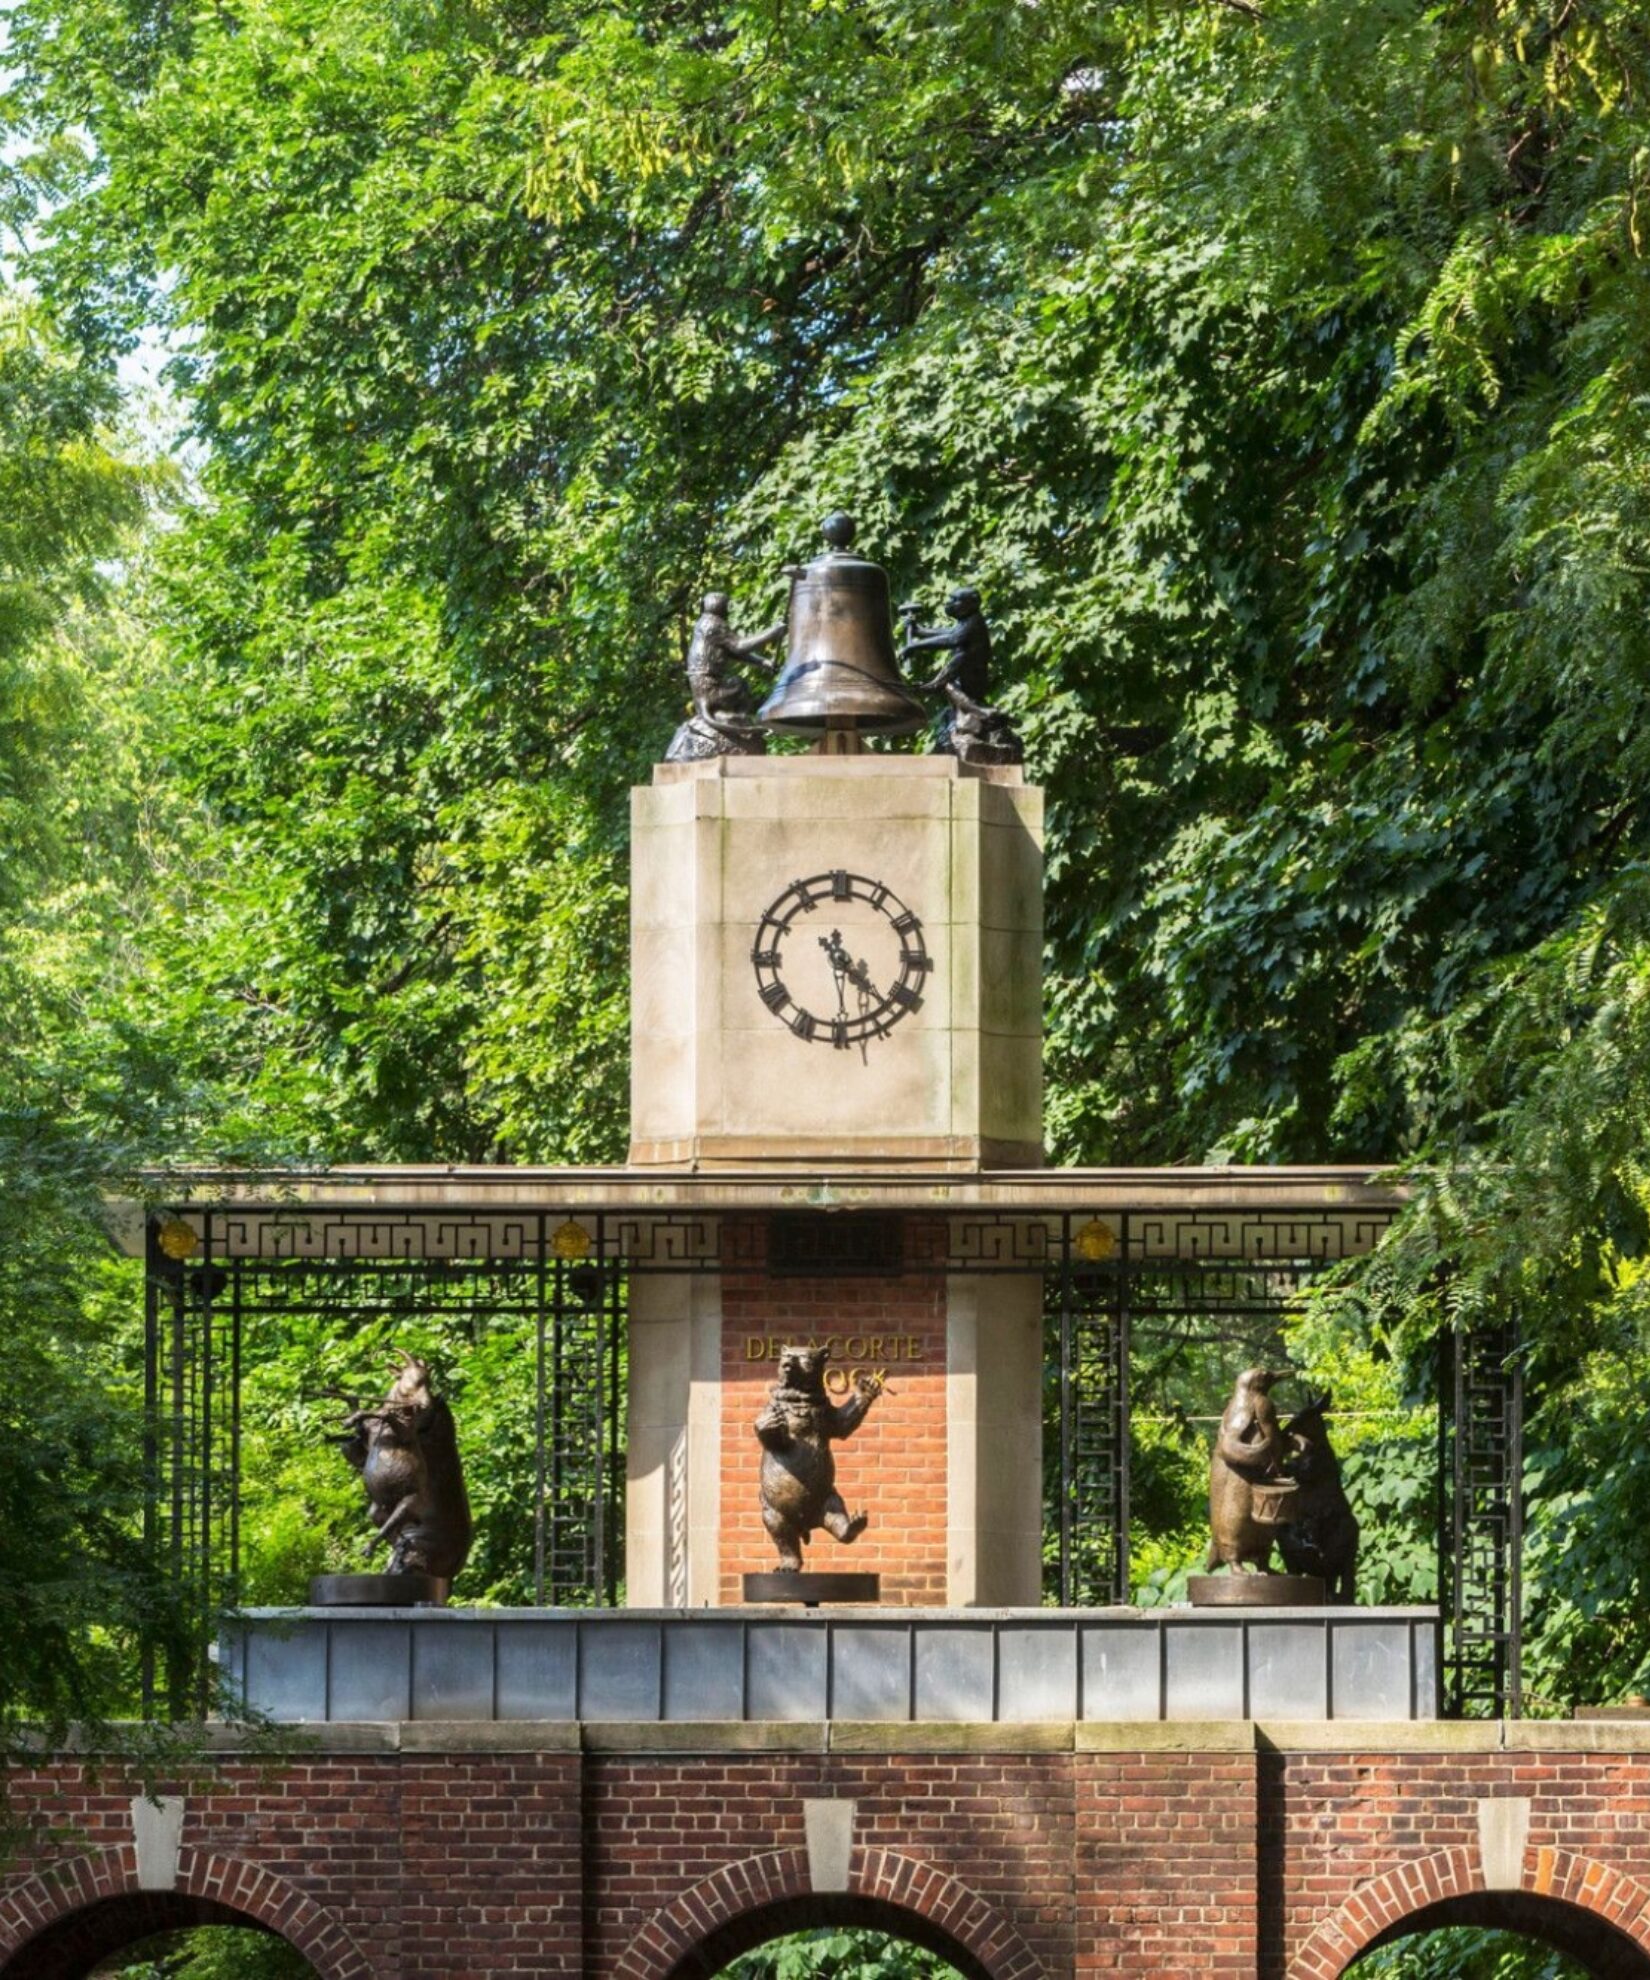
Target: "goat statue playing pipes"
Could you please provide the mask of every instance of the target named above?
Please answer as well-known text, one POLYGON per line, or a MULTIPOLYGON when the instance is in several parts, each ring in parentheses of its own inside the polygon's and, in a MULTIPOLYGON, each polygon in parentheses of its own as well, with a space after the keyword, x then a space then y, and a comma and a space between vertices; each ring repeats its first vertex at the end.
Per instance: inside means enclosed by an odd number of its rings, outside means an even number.
POLYGON ((384 1401, 363 1407, 356 1398, 345 1397, 352 1407, 336 1440, 346 1459, 361 1476, 375 1530, 370 1544, 390 1547, 388 1573, 424 1574, 449 1583, 463 1567, 471 1546, 473 1527, 451 1408, 445 1398, 432 1392, 428 1364, 414 1355, 392 1349, 391 1362, 399 1369, 384 1401))

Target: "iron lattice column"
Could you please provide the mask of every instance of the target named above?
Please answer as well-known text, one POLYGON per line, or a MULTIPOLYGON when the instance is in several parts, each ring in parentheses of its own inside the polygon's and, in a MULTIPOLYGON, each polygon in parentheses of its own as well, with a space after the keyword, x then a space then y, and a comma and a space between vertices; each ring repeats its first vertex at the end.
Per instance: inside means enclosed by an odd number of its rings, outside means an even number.
POLYGON ((1522 1376, 1516 1315, 1489 1322, 1459 1325, 1441 1341, 1440 1400, 1440 1601, 1444 1611, 1445 1706, 1450 1716, 1521 1716, 1522 1376))

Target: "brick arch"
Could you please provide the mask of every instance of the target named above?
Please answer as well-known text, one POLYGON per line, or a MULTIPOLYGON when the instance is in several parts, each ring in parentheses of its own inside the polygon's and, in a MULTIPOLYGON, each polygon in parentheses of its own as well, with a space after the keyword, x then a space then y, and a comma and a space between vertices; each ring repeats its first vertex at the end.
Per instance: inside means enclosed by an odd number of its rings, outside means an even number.
POLYGON ((374 1969, 345 1929, 294 1883, 254 1863, 199 1848, 182 1848, 172 1890, 142 1890, 137 1879, 135 1849, 126 1845, 91 1851, 36 1873, 0 1894, 0 1980, 53 1980, 59 1969, 76 1970, 87 1949, 108 1939, 98 1956, 156 1933, 204 1924, 253 1924, 277 1934, 301 1952, 324 1980, 376 1980, 374 1969))
POLYGON ((1528 1849, 1519 1890, 1487 1890, 1476 1850, 1455 1846, 1400 1865, 1358 1887, 1334 1913, 1318 1925, 1288 1967, 1288 1980, 1336 1980, 1371 1945, 1441 1924, 1502 1922, 1571 1950, 1577 1929, 1606 1937, 1612 1957, 1604 1972, 1624 1977, 1650 1975, 1650 1888, 1594 1859, 1551 1848, 1528 1849))
POLYGON ((708 1980, 732 1957, 779 1935, 821 1924, 861 1924, 902 1936, 953 1959, 971 1980, 1043 1980, 1044 1966, 1013 1925, 973 1890, 930 1865, 885 1849, 854 1849, 845 1893, 815 1893, 804 1850, 781 1850, 727 1865, 679 1894, 641 1929, 614 1970, 614 1980, 708 1980))

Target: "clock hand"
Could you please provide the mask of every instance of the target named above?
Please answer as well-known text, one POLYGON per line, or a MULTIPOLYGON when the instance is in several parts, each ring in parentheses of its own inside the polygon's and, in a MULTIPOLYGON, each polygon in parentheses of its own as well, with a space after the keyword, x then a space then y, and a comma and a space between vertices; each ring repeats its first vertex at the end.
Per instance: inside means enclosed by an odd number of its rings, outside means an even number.
POLYGON ((861 996, 876 1001, 878 997, 877 988, 869 973, 867 961, 862 958, 856 963, 842 941, 840 930, 832 930, 830 936, 818 938, 820 947, 824 950, 830 963, 837 986, 840 1008, 845 1008, 845 984, 852 983, 861 996))

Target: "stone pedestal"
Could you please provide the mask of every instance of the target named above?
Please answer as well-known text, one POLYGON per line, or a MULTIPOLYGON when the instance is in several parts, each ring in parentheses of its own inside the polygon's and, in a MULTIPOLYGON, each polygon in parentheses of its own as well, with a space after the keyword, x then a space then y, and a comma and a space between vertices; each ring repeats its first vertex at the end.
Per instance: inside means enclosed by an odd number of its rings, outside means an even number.
MULTIPOLYGON (((598 1726, 692 1722, 702 1734, 717 1722, 852 1721, 863 1738, 866 1721, 977 1725, 994 1722, 1191 1723, 1256 1720, 1398 1722, 1439 1718, 1439 1612, 1434 1608, 1248 1610, 1221 1615, 1184 1609, 965 1609, 903 1615, 881 1609, 600 1610, 328 1609, 242 1611, 227 1626, 219 1661, 250 1706, 278 1722, 401 1722, 404 1739, 452 1730, 456 1722, 594 1722, 598 1726)), ((1495 1741, 1499 1729, 1484 1723, 1450 1730, 1495 1741)))
MULTIPOLYGON (((1041 794, 1014 768, 970 769, 949 756, 866 755, 737 758, 660 766, 632 799, 632 1164, 639 1167, 794 1174, 803 1203, 813 1178, 850 1168, 958 1174, 1041 1163, 1041 794)), ((776 1566, 775 1547, 761 1525, 755 1424, 787 1344, 831 1343, 829 1383, 846 1396, 855 1369, 885 1373, 888 1386, 857 1433, 835 1446, 838 1490, 870 1523, 850 1547, 816 1533, 805 1562, 810 1571, 875 1573, 887 1606, 1034 1605, 1041 1591, 1041 1279, 947 1276, 943 1224, 916 1213, 892 1221, 888 1256, 798 1263, 762 1216, 723 1219, 717 1271, 632 1278, 626 1583, 632 1606, 736 1605, 747 1576, 776 1566)))
POLYGON ((883 1163, 929 1169, 1033 1166, 1041 1161, 1041 794, 1015 768, 969 769, 953 758, 872 755, 726 759, 657 766, 652 786, 633 792, 631 1164, 704 1170, 803 1166, 816 1171, 883 1163))

